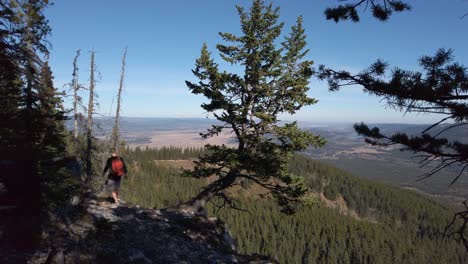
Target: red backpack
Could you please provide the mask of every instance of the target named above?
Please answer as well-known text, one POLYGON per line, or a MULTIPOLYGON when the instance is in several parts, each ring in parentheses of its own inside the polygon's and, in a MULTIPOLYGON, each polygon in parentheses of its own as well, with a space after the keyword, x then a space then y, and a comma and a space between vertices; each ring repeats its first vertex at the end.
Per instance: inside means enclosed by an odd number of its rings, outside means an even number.
POLYGON ((113 159, 112 160, 112 174, 120 177, 124 175, 125 174, 124 165, 123 161, 119 158, 115 158, 113 159))

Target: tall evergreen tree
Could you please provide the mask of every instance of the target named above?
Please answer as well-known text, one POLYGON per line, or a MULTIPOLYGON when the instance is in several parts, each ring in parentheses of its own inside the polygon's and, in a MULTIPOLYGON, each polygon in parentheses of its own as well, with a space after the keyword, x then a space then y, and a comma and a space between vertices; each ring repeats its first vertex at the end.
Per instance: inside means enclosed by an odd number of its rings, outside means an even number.
POLYGON ((65 151, 64 146, 64 125, 63 121, 65 120, 64 110, 62 102, 62 98, 63 94, 59 92, 54 86, 52 72, 47 61, 41 67, 39 79, 38 99, 38 111, 41 118, 38 120, 39 124, 43 131, 41 131, 40 144, 49 147, 43 152, 50 152, 53 156, 47 155, 51 158, 58 153, 62 153, 65 151))
POLYGON ((47 64, 43 59, 48 53, 48 44, 45 37, 51 32, 48 23, 42 11, 50 4, 47 0, 28 1, 24 0, 10 1, 1 1, 0 3, 0 59, 1 111, 1 117, 2 127, 0 137, 2 143, 0 149, 1 170, 0 181, 6 185, 8 199, 14 204, 16 218, 4 237, 17 246, 31 246, 34 242, 43 219, 47 198, 46 177, 51 174, 51 165, 58 158, 64 155, 63 150, 64 142, 61 135, 64 119, 60 96, 52 84, 52 74, 47 64))
POLYGON ((21 107, 22 84, 20 68, 17 62, 13 51, 9 47, 10 44, 5 40, 5 32, 0 39, 0 119, 0 152, 2 157, 4 157, 13 149, 20 147, 21 137, 17 130, 21 128, 23 124, 20 117, 21 107))
POLYGON ((39 146, 37 152, 41 158, 39 163, 41 176, 42 195, 45 204, 42 207, 53 209, 56 204, 60 205, 73 195, 76 185, 71 182, 76 180, 71 175, 59 173, 59 170, 63 168, 65 163, 70 162, 66 157, 66 148, 65 137, 68 132, 66 132, 64 121, 66 118, 62 99, 63 93, 59 92, 54 86, 52 72, 47 61, 42 66, 40 71, 38 95, 39 99, 37 110, 40 117, 37 121, 37 126, 34 128, 41 134, 38 140, 39 146))
POLYGON ((232 65, 239 65, 244 70, 242 75, 220 71, 218 66, 211 57, 206 44, 202 48, 200 57, 196 61, 196 66, 192 73, 201 81, 196 83, 185 81, 191 93, 202 95, 209 100, 201 107, 212 115, 223 124, 213 126, 201 135, 205 138, 212 137, 227 130, 233 132, 238 143, 237 148, 207 145, 208 153, 197 161, 194 170, 187 173, 192 177, 204 178, 216 175, 217 179, 210 184, 188 203, 196 210, 202 209, 207 201, 215 196, 222 198, 225 204, 236 206, 235 201, 226 195, 225 190, 238 183, 241 178, 260 185, 269 190, 286 212, 291 212, 294 205, 307 190, 299 178, 287 172, 287 162, 293 152, 303 150, 310 145, 321 146, 325 141, 320 137, 299 129, 295 122, 279 125, 278 114, 293 114, 304 106, 314 104, 316 100, 307 96, 309 78, 312 74, 312 61, 304 59, 307 53, 304 31, 302 25, 302 17, 298 18, 296 25, 292 27, 289 35, 280 46, 276 45, 284 24, 279 22, 279 8, 260 0, 255 0, 247 13, 243 7, 237 6, 243 35, 239 36, 229 33, 220 33, 221 38, 228 43, 217 45, 221 58, 232 65))

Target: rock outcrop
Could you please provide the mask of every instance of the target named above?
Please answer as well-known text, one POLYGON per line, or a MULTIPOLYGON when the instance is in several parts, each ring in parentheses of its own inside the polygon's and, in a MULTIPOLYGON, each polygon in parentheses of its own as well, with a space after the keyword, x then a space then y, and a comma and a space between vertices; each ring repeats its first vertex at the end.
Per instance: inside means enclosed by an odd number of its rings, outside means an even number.
POLYGON ((30 259, 29 263, 272 263, 266 257, 258 255, 250 256, 237 254, 233 240, 222 221, 193 214, 189 211, 170 209, 146 209, 131 205, 121 205, 115 207, 107 201, 95 198, 87 200, 83 212, 72 221, 68 219, 58 224, 54 231, 47 234, 48 245, 46 250, 36 252, 30 259))

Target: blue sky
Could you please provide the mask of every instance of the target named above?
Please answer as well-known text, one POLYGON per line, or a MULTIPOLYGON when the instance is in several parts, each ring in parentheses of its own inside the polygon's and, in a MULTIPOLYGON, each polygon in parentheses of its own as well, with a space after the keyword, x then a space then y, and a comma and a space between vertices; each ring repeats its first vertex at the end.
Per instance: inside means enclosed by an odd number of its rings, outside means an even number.
MULTIPOLYGON (((99 113, 106 116, 113 115, 120 73, 120 62, 124 48, 128 45, 128 52, 125 88, 122 106, 122 115, 134 117, 206 117, 199 105, 204 101, 202 97, 191 94, 185 86, 185 80, 195 80, 191 73, 195 60, 199 55, 201 46, 205 41, 219 64, 229 69, 228 65, 221 63, 214 46, 221 41, 218 32, 238 33, 240 27, 235 5, 249 6, 252 1, 188 0, 154 1, 144 0, 135 1, 110 0, 78 0, 72 1, 58 1, 45 12, 53 31, 49 39, 52 45, 50 63, 54 72, 56 86, 61 87, 71 80, 72 62, 76 49, 82 49, 82 55, 79 60, 81 84, 89 85, 89 51, 95 48, 97 67, 102 77, 96 86, 100 104, 99 113)), ((452 48, 457 61, 468 66, 468 18, 459 19, 468 9, 468 0, 420 0, 410 1, 413 7, 411 12, 395 14, 389 21, 383 23, 371 18, 369 12, 363 15, 360 23, 345 22, 337 24, 324 18, 323 11, 326 7, 336 5, 336 0, 307 1, 303 0, 278 0, 273 3, 281 7, 280 20, 286 23, 283 32, 287 33, 299 14, 304 16, 304 25, 308 39, 309 56, 315 63, 356 71, 368 66, 378 58, 382 58, 391 64, 410 69, 417 69, 417 59, 423 55, 431 55, 439 48, 452 48)), ((361 121, 376 122, 425 123, 438 120, 438 116, 424 115, 405 115, 386 108, 379 98, 366 95, 357 87, 351 87, 339 92, 328 92, 326 84, 315 79, 311 79, 309 95, 319 100, 318 104, 305 108, 294 116, 283 116, 283 119, 318 122, 357 122, 361 121)), ((68 98, 65 103, 67 107, 71 105, 68 98)), ((82 93, 86 102, 86 93, 82 93)))

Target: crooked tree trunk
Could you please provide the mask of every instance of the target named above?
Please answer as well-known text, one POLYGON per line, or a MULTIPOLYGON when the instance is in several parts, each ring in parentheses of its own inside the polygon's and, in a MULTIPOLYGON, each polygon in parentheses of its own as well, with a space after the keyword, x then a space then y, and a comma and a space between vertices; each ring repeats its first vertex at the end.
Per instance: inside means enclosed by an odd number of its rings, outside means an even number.
POLYGON ((90 73, 89 100, 88 105, 87 126, 86 137, 87 141, 86 156, 85 165, 86 163, 86 173, 85 184, 87 185, 92 174, 92 151, 93 147, 92 140, 92 131, 93 121, 92 117, 94 110, 94 97, 95 79, 94 75, 95 69, 95 61, 94 63, 95 55, 94 49, 91 53, 90 73))
POLYGON ((78 92, 79 88, 78 79, 78 71, 77 60, 80 54, 80 50, 77 50, 73 62, 73 72, 72 77, 73 75, 72 82, 73 96, 74 100, 73 101, 74 121, 74 139, 76 140, 78 137, 78 99, 79 101, 78 92))
POLYGON ((224 190, 231 186, 235 181, 237 177, 237 172, 232 170, 228 175, 213 182, 203 189, 203 191, 193 198, 179 206, 180 209, 184 209, 192 211, 196 213, 204 213, 205 206, 208 201, 219 192, 224 190))
POLYGON ((117 105, 116 112, 115 121, 112 134, 112 144, 114 148, 118 148, 117 147, 119 143, 119 123, 120 113, 121 99, 121 95, 123 88, 124 83, 125 67, 126 63, 127 47, 124 52, 123 58, 122 61, 121 76, 119 86, 117 101, 117 105))

